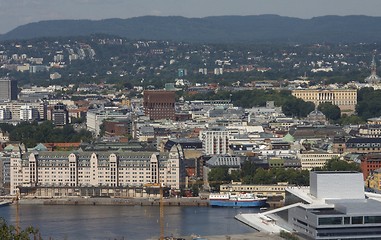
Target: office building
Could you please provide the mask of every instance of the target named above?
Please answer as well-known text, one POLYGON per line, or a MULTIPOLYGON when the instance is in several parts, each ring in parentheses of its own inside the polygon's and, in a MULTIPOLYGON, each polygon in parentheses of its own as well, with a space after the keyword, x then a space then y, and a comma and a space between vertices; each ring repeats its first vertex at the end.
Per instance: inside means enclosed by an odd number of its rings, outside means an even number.
POLYGON ((332 153, 321 151, 305 151, 297 154, 298 159, 299 159, 301 164, 302 170, 311 170, 314 168, 323 168, 327 161, 331 160, 331 159, 339 157, 340 155, 336 153, 332 153))
POLYGON ((100 132, 100 127, 104 120, 109 119, 111 119, 125 121, 132 118, 131 117, 130 113, 124 113, 121 111, 105 109, 90 109, 92 110, 88 110, 86 118, 86 124, 87 130, 93 132, 95 136, 99 136, 100 132))
POLYGON ((18 94, 17 81, 6 78, 0 78, 0 101, 4 101, 17 100, 18 94))
POLYGON ((144 96, 143 103, 145 115, 149 116, 150 120, 155 120, 166 119, 175 120, 175 92, 169 91, 163 91, 144 91, 144 96))
POLYGON ((51 112, 51 118, 55 126, 63 126, 69 123, 69 115, 65 105, 61 103, 57 103, 59 104, 54 105, 53 109, 51 112))

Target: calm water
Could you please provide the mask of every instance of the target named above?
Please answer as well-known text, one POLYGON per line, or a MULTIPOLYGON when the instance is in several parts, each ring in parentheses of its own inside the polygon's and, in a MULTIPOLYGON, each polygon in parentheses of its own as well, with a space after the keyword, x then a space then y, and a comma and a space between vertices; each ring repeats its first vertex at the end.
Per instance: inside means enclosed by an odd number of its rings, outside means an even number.
MULTIPOLYGON (((20 205, 19 209, 20 223, 21 228, 31 225, 39 228, 43 239, 67 240, 98 239, 135 239, 133 240, 157 238, 160 234, 159 221, 159 208, 148 206, 55 206, 33 205, 20 205)), ((165 235, 184 236, 188 236, 192 234, 207 235, 223 235, 245 233, 253 232, 254 230, 234 219, 235 215, 241 212, 257 212, 258 209, 211 208, 207 207, 172 207, 165 207, 165 235)), ((7 220, 11 224, 15 224, 16 218, 16 206, 0 207, 0 216, 7 220)))

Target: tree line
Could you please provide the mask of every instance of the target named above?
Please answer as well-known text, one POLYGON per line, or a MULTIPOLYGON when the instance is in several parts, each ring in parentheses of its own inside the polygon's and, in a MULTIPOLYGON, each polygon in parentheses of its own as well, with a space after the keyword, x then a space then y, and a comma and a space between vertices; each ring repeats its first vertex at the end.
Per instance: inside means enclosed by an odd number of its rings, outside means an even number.
POLYGON ((265 90, 259 89, 240 91, 219 91, 216 93, 212 92, 203 94, 184 95, 185 100, 212 100, 223 99, 228 100, 230 99, 235 106, 246 108, 257 107, 264 107, 267 101, 274 101, 275 105, 281 107, 283 112, 286 116, 300 118, 305 117, 316 108, 323 113, 331 122, 344 125, 349 124, 357 124, 366 122, 367 119, 381 116, 381 105, 379 104, 381 101, 381 90, 375 90, 372 88, 363 88, 358 91, 358 102, 356 106, 356 115, 350 115, 342 114, 339 107, 329 102, 323 103, 316 107, 312 102, 307 102, 291 95, 291 91, 285 90, 265 90))
POLYGON ((64 127, 60 128, 55 127, 51 121, 45 121, 41 123, 35 122, 22 122, 15 126, 9 124, 3 123, 0 124, 0 129, 4 132, 8 132, 9 134, 10 141, 16 141, 24 143, 28 147, 35 147, 38 143, 61 142, 90 142, 93 138, 92 133, 84 129, 77 131, 74 130, 73 126, 69 125, 65 125, 64 127))
MULTIPOLYGON (((241 169, 229 171, 229 167, 225 166, 222 166, 214 168, 208 173, 208 180, 212 189, 215 190, 219 190, 219 186, 225 183, 229 183, 232 181, 242 182, 242 184, 256 184, 260 185, 271 184, 276 184, 280 182, 287 182, 292 185, 299 186, 309 186, 309 171, 305 170, 289 168, 290 169, 282 168, 272 168, 266 169, 259 167, 251 161, 246 161, 241 165, 241 169)), ((325 165, 321 168, 312 169, 312 171, 353 171, 360 172, 361 170, 358 164, 341 160, 334 158, 325 163, 325 165)))

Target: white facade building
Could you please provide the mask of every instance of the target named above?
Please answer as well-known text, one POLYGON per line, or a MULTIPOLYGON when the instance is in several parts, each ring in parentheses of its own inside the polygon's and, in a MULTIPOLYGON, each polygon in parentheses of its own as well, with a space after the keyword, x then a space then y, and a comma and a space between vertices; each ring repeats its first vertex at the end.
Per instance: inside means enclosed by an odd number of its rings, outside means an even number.
POLYGON ((0 103, 0 109, 2 109, 6 108, 11 114, 11 119, 17 121, 22 120, 23 116, 19 115, 22 113, 23 114, 24 112, 20 110, 26 106, 27 106, 33 109, 34 109, 34 114, 37 114, 37 118, 41 120, 46 120, 47 110, 47 106, 45 102, 33 102, 29 103, 14 101, 10 101, 12 102, 8 102, 0 103))
POLYGON ((108 119, 128 119, 130 118, 130 114, 123 114, 119 112, 115 111, 103 110, 96 109, 98 110, 90 110, 87 112, 86 123, 87 130, 93 132, 97 137, 100 133, 100 126, 103 122, 103 120, 108 119))
POLYGON ((4 106, 0 106, 0 120, 8 120, 12 118, 12 116, 10 110, 8 109, 4 106))
POLYGON ((200 132, 200 136, 199 137, 203 144, 203 148, 204 152, 205 155, 226 154, 230 153, 229 152, 229 131, 224 129, 216 128, 215 129, 205 130, 200 132))
POLYGON ((17 194, 18 187, 62 187, 66 186, 77 187, 118 187, 141 186, 145 184, 161 184, 175 190, 179 190, 185 183, 185 168, 183 164, 183 151, 180 145, 174 145, 168 153, 144 152, 58 152, 34 152, 22 155, 18 153, 13 153, 11 157, 10 188, 10 193, 13 195, 17 194))
POLYGON ((306 152, 297 154, 297 157, 300 159, 302 168, 304 170, 310 170, 314 168, 320 168, 324 166, 326 162, 332 159, 333 158, 338 157, 341 155, 340 154, 324 152, 313 151, 311 152, 306 152))
POLYGON ((30 106, 26 105, 20 107, 20 120, 23 121, 30 121, 37 120, 38 118, 38 111, 30 106))

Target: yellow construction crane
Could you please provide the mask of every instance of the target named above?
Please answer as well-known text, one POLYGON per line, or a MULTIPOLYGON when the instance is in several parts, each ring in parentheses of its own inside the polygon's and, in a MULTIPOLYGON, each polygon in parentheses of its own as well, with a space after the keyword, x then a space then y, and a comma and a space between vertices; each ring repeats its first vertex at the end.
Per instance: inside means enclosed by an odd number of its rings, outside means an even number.
POLYGON ((160 188, 159 192, 160 196, 160 207, 159 205, 160 211, 160 219, 159 217, 160 225, 160 240, 164 240, 164 208, 163 193, 163 191, 164 193, 162 184, 160 184, 160 188))
POLYGON ((20 232, 20 228, 19 213, 19 200, 20 196, 19 193, 19 189, 17 189, 16 195, 13 199, 12 202, 16 204, 16 226, 15 228, 17 236, 20 232))

